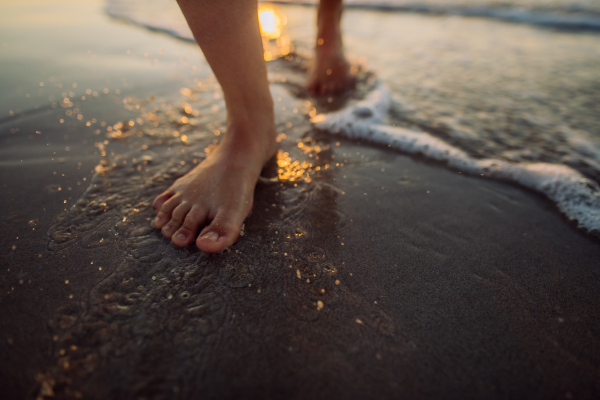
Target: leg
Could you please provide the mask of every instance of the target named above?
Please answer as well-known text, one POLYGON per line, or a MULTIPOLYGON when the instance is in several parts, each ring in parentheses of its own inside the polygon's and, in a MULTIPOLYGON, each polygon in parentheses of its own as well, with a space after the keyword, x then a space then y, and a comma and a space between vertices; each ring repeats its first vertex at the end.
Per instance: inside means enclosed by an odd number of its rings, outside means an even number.
POLYGON ((217 252, 233 244, 239 236, 240 227, 252 208, 254 189, 264 163, 276 153, 273 104, 269 89, 257 14, 257 0, 219 1, 177 0, 195 37, 223 90, 228 113, 227 120, 227 130, 220 144, 203 162, 190 172, 176 181, 170 188, 154 200, 155 218, 153 225, 178 246, 186 246, 195 240, 198 249, 208 252, 217 252))
POLYGON ((315 58, 314 63, 310 69, 308 75, 308 87, 311 94, 316 95, 333 94, 343 91, 353 84, 349 71, 349 65, 343 53, 341 26, 340 26, 343 7, 342 0, 320 0, 318 11, 317 24, 318 31, 315 52, 315 58))

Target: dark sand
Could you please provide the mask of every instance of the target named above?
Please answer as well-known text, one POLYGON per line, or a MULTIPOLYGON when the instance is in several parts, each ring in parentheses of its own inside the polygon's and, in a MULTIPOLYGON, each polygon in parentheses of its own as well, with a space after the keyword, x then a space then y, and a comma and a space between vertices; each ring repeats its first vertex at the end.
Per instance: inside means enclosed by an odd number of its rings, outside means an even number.
MULTIPOLYGON (((86 118, 57 122, 66 109, 59 107, 1 120, 0 245, 3 273, 0 282, 0 383, 3 399, 32 398, 53 393, 56 398, 370 398, 600 398, 600 242, 575 229, 546 198, 512 185, 462 174, 414 157, 312 131, 306 116, 288 110, 304 108, 306 100, 293 97, 286 86, 273 84, 279 110, 279 129, 289 137, 280 144, 292 159, 312 163, 311 180, 258 185, 253 213, 246 222, 244 236, 227 252, 208 256, 192 248, 178 249, 149 227, 149 201, 189 168, 205 137, 188 147, 176 141, 167 146, 148 136, 106 142, 107 156, 122 154, 129 161, 95 176, 91 171, 102 161, 95 143, 106 139, 84 123, 93 116, 110 124, 136 118, 140 112, 122 108, 123 97, 148 98, 150 93, 181 101, 174 93, 197 77, 207 85, 206 71, 147 83, 150 77, 164 76, 163 71, 143 72, 119 97, 114 91, 77 105, 86 118), (140 172, 132 158, 149 155, 140 172), (296 144, 303 136, 307 151, 301 151, 296 144)), ((223 123, 223 110, 213 113, 203 131, 223 123)), ((111 80, 130 73, 104 67, 100 70, 111 80)), ((209 108, 223 100, 201 101, 209 92, 199 92, 197 102, 209 108)), ((111 28, 140 37, 147 34, 114 24, 111 28)), ((286 72, 293 83, 294 73, 276 63, 271 66, 273 73, 286 72)), ((171 46, 185 46, 173 40, 155 36, 171 46)))

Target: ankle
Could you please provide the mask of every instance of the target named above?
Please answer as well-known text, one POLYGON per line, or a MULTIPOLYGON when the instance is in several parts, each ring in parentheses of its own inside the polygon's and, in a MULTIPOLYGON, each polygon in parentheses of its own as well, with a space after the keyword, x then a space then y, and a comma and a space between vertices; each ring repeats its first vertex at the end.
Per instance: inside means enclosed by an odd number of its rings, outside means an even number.
POLYGON ((343 9, 342 2, 331 1, 327 2, 321 1, 319 7, 317 22, 317 44, 316 48, 317 52, 324 52, 328 53, 336 50, 337 49, 341 49, 342 45, 341 20, 342 12, 343 9))
POLYGON ((268 118, 255 118, 254 120, 244 119, 236 119, 230 118, 227 125, 227 130, 223 138, 216 151, 221 154, 226 153, 230 163, 244 165, 253 166, 259 168, 273 156, 277 149, 274 119, 268 118))
POLYGON ((258 117, 266 117, 274 120, 274 103, 267 83, 266 86, 260 90, 246 90, 242 88, 234 94, 226 94, 225 97, 228 114, 228 126, 230 123, 237 124, 252 123, 256 121, 258 117))
POLYGON ((325 27, 324 29, 320 29, 317 38, 315 49, 316 54, 319 55, 324 54, 341 53, 343 46, 341 33, 338 28, 334 27, 325 27))
POLYGON ((221 154, 227 153, 232 163, 250 163, 255 164, 256 159, 263 164, 275 154, 277 148, 276 143, 274 108, 274 103, 266 79, 264 85, 249 84, 250 88, 225 92, 225 97, 227 109, 227 127, 226 132, 218 148, 217 152, 221 154))

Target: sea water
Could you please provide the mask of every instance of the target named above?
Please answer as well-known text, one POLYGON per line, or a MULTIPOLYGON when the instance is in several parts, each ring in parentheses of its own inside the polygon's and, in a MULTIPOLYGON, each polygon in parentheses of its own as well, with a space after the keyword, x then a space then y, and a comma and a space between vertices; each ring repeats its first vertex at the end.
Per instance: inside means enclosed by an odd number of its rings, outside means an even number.
MULTIPOLYGON (((362 100, 347 103, 343 109, 312 116, 314 127, 338 135, 370 141, 411 154, 417 154, 443 163, 449 167, 462 172, 507 180, 547 195, 565 216, 589 232, 600 233, 600 85, 600 43, 596 32, 600 27, 600 2, 580 0, 533 0, 524 2, 477 0, 438 1, 366 0, 349 0, 344 18, 344 32, 347 50, 352 61, 372 70, 375 78, 362 100)), ((172 2, 159 0, 149 6, 133 0, 109 0, 106 4, 106 13, 151 29, 165 32, 185 40, 194 40, 181 13, 172 2)), ((311 48, 315 28, 305 26, 308 18, 295 15, 315 11, 300 7, 279 7, 276 11, 286 34, 297 48, 311 48)), ((310 1, 284 1, 279 3, 314 4, 310 1)), ((277 57, 269 50, 266 60, 277 57)))
MULTIPOLYGON (((59 138, 41 144, 51 148, 47 174, 57 178, 44 191, 51 200, 64 193, 64 209, 48 230, 46 258, 73 260, 73 265, 61 261, 48 264, 90 274, 94 283, 82 302, 78 295, 49 322, 57 364, 39 374, 40 394, 62 393, 82 386, 138 390, 140 395, 180 391, 186 398, 204 383, 188 373, 209 361, 222 362, 222 353, 216 344, 233 325, 243 330, 239 347, 228 348, 234 354, 265 350, 256 344, 265 338, 260 322, 263 315, 287 316, 295 331, 302 331, 334 306, 339 320, 352 322, 344 328, 348 354, 357 346, 379 359, 379 342, 408 354, 417 348, 387 311, 349 286, 344 264, 329 249, 344 245, 344 232, 353 226, 336 200, 343 198, 345 188, 332 180, 346 168, 360 168, 373 160, 353 159, 335 148, 340 137, 359 138, 361 154, 367 142, 436 162, 440 168, 514 182, 544 194, 567 216, 592 232, 598 225, 599 142, 598 87, 599 42, 596 32, 563 30, 496 19, 434 13, 413 13, 349 8, 344 15, 345 44, 359 87, 345 98, 310 98, 303 89, 305 69, 314 40, 314 7, 272 6, 279 20, 280 36, 264 41, 277 116, 276 127, 281 148, 274 173, 267 174, 258 193, 245 233, 231 250, 215 256, 172 247, 150 226, 152 199, 207 156, 226 128, 223 94, 205 64, 194 59, 198 48, 184 43, 190 54, 175 46, 169 38, 125 27, 132 36, 139 32, 153 40, 129 51, 133 41, 111 37, 105 53, 99 41, 75 47, 102 67, 89 84, 72 75, 82 57, 66 57, 70 68, 63 79, 43 78, 44 99, 59 138), (78 196, 64 182, 73 171, 65 168, 76 148, 67 148, 61 139, 78 134, 86 139, 80 149, 95 147, 102 158, 91 177, 86 169, 78 196), (140 79, 108 81, 107 65, 127 65, 140 79), (128 374, 123 359, 135 366, 151 364, 153 371, 128 374), (112 370, 120 380, 109 387, 98 369, 112 370), (104 110, 110 99, 128 114, 104 110), (165 361, 163 348, 172 349, 174 362, 165 361), (163 84, 144 89, 149 76, 163 84)), ((120 2, 106 3, 108 14, 191 41, 189 30, 174 2, 120 2)), ((35 107, 3 117, 9 139, 19 136, 17 116, 38 111, 35 107)), ((43 137, 52 128, 35 120, 28 141, 43 137)), ((127 34, 112 21, 101 29, 102 37, 127 34)), ((66 285, 73 288, 80 276, 67 271, 66 285)), ((293 354, 303 347, 292 343, 285 354, 293 354)), ((84 162, 82 151, 71 159, 84 162)), ((332 347, 323 336, 322 349, 332 347)))
MULTIPOLYGON (((508 0, 502 1, 490 0, 344 0, 345 8, 376 9, 394 11, 405 11, 429 14, 446 14, 497 18, 509 21, 573 29, 587 29, 596 30, 600 29, 600 2, 593 0, 528 0, 520 1, 508 0)), ((148 2, 143 2, 136 0, 107 0, 106 10, 109 15, 125 18, 153 29, 165 29, 186 39, 194 40, 186 24, 182 22, 178 11, 171 2, 163 0, 155 0, 148 2)), ((308 5, 312 6, 317 4, 319 0, 278 0, 264 3, 281 4, 308 5)))

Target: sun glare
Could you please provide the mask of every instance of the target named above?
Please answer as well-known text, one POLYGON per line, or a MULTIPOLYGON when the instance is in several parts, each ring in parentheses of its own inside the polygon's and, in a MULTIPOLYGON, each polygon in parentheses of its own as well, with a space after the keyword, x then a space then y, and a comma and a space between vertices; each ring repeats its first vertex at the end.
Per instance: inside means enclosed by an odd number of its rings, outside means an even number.
POLYGON ((269 39, 277 39, 281 35, 281 31, 282 23, 281 18, 275 13, 274 9, 268 6, 261 6, 258 10, 258 14, 260 26, 261 34, 263 37, 267 37, 269 39))
POLYGON ((258 10, 258 15, 260 30, 262 38, 264 51, 264 60, 269 61, 287 55, 294 49, 289 37, 285 33, 284 27, 287 23, 287 19, 285 15, 278 12, 270 6, 261 6, 258 10))

